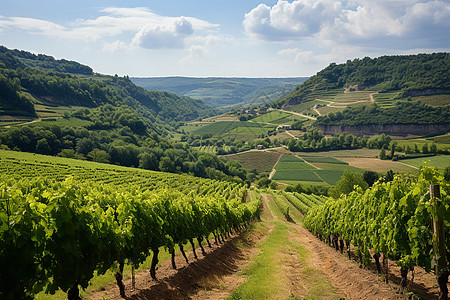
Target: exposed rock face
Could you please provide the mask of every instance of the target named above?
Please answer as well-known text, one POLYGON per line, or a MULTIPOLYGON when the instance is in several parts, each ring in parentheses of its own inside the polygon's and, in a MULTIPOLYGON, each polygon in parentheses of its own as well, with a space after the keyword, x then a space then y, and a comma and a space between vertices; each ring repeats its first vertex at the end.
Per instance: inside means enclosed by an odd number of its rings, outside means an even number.
POLYGON ((374 125, 362 125, 348 126, 326 125, 318 125, 317 127, 325 133, 323 134, 332 134, 349 133, 357 136, 372 135, 377 135, 383 133, 390 135, 398 136, 415 135, 433 135, 450 130, 450 123, 445 123, 443 124, 425 124, 421 125, 409 124, 396 124, 374 125))
POLYGON ((362 91, 372 86, 368 85, 352 85, 354 86, 350 86, 345 89, 345 92, 362 91))

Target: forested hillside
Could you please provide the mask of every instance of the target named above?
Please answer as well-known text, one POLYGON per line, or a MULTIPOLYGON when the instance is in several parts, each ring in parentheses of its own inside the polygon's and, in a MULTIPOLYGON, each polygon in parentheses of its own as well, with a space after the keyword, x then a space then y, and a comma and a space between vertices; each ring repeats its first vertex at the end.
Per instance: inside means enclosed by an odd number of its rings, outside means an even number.
POLYGON ((0 47, 0 116, 27 116, 37 118, 41 111, 34 108, 46 106, 56 111, 61 105, 67 109, 58 117, 46 118, 32 124, 20 126, 3 126, 0 130, 0 148, 100 162, 145 169, 175 173, 189 173, 199 177, 241 182, 247 180, 245 171, 236 163, 223 161, 214 155, 200 153, 183 144, 172 141, 168 136, 182 122, 213 113, 212 109, 201 102, 187 97, 181 97, 168 92, 148 91, 133 84, 128 77, 109 76, 94 74, 91 68, 72 61, 56 60, 49 56, 32 54, 27 52, 0 47))
POLYGON ((323 92, 335 89, 353 87, 359 90, 369 88, 374 91, 383 92, 398 90, 402 91, 404 97, 413 91, 432 89, 436 93, 450 93, 450 74, 448 71, 450 67, 450 53, 434 53, 432 54, 425 54, 401 56, 384 56, 372 59, 368 57, 361 59, 348 60, 346 63, 342 64, 331 63, 328 67, 322 70, 298 87, 296 91, 283 98, 273 102, 273 106, 279 106, 295 104, 309 100, 323 92))
POLYGON ((211 109, 200 101, 166 92, 148 91, 133 84, 128 77, 109 76, 93 73, 91 68, 72 61, 62 60, 55 60, 52 56, 36 55, 24 51, 10 50, 0 46, 0 110, 2 114, 21 115, 36 115, 31 103, 36 102, 52 105, 95 107, 110 103, 114 106, 127 105, 139 111, 141 115, 151 120, 155 118, 173 121, 182 121, 194 119, 211 113, 211 109))

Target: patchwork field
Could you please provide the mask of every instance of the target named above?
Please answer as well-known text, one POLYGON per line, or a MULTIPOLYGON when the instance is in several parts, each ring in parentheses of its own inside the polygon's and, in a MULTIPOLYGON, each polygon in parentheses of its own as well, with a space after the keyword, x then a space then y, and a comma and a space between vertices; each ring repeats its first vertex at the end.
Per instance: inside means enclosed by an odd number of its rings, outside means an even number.
POLYGON ((426 103, 426 104, 434 106, 442 106, 450 104, 450 94, 441 94, 437 95, 423 96, 417 97, 413 97, 412 100, 419 100, 426 103))
POLYGON ((298 157, 293 155, 285 154, 280 159, 279 163, 275 167, 276 172, 272 178, 274 180, 286 183, 290 182, 319 183, 322 185, 334 185, 340 178, 345 170, 356 172, 363 172, 364 170, 350 166, 347 163, 331 157, 298 157))
POLYGON ((437 155, 439 156, 435 156, 423 158, 418 158, 402 160, 402 162, 418 168, 426 164, 428 166, 436 167, 438 169, 445 169, 446 167, 450 167, 450 155, 437 155))
POLYGON ((244 152, 243 153, 220 156, 223 158, 240 162, 244 168, 250 170, 255 169, 259 172, 270 172, 275 164, 278 160, 281 155, 280 153, 272 151, 263 151, 254 150, 250 151, 244 152))
POLYGON ((390 170, 394 171, 396 173, 413 173, 417 172, 417 168, 398 161, 385 160, 381 160, 377 158, 355 157, 344 157, 339 159, 343 160, 342 161, 346 162, 351 166, 362 169, 369 170, 381 173, 385 173, 390 170))
POLYGON ((196 125, 192 124, 182 127, 182 129, 191 131, 194 134, 202 135, 204 134, 219 135, 223 135, 233 131, 234 134, 262 134, 259 132, 267 132, 270 128, 265 127, 265 125, 256 123, 235 121, 218 121, 220 122, 201 123, 196 125))

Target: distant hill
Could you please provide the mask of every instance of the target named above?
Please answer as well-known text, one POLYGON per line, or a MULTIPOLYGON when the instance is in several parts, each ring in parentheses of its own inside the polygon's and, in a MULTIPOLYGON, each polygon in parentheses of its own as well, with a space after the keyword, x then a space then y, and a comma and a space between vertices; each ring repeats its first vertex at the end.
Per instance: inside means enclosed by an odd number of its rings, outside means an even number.
POLYGON ((295 91, 288 95, 273 102, 273 106, 280 106, 293 105, 319 97, 324 93, 337 89, 364 90, 368 89, 382 93, 396 91, 400 91, 399 98, 406 97, 410 95, 431 94, 450 93, 450 53, 434 53, 432 54, 406 55, 404 56, 384 56, 372 59, 368 57, 361 59, 348 60, 345 64, 337 64, 333 63, 310 78, 301 85, 295 91))
POLYGON ((50 56, 40 54, 36 55, 25 51, 15 50, 10 50, 5 47, 0 46, 0 115, 27 116, 36 116, 36 105, 46 105, 54 107, 61 106, 80 106, 92 108, 107 104, 117 107, 123 105, 129 106, 136 110, 140 115, 150 120, 158 119, 169 122, 190 120, 200 117, 211 115, 214 111, 202 102, 183 96, 179 96, 169 92, 153 91, 148 91, 136 85, 127 77, 110 76, 94 73, 91 68, 73 61, 64 60, 56 60, 50 56))
POLYGON ((182 77, 153 77, 151 78, 130 78, 134 83, 148 90, 158 90, 167 91, 201 100, 207 104, 216 107, 223 107, 235 105, 243 105, 267 103, 286 95, 294 90, 297 86, 305 81, 308 77, 284 78, 204 78, 182 77))
POLYGON ((389 134, 414 134, 427 135, 449 130, 450 126, 450 53, 435 53, 429 54, 398 56, 384 56, 373 59, 369 58, 349 60, 343 64, 331 64, 296 88, 294 92, 271 103, 271 106, 299 112, 317 117, 316 125, 327 133, 351 132, 361 134, 374 134, 383 132, 389 134), (409 125, 400 130, 399 125, 409 125))

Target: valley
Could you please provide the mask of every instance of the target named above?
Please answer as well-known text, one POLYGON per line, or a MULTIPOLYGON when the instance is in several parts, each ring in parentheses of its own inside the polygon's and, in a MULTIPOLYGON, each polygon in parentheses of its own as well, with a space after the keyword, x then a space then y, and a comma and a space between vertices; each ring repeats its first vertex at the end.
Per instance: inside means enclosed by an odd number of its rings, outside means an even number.
MULTIPOLYGON (((436 240, 429 225, 434 215, 442 217, 444 225, 449 221, 450 140, 449 53, 356 59, 343 64, 333 63, 310 78, 136 78, 103 75, 80 63, 0 47, 0 258, 0 298, 11 299, 161 299, 375 299, 437 299, 440 290, 432 270, 436 259, 432 245, 436 240), (433 198, 428 191, 430 184, 440 184, 442 197, 433 198), (383 255, 383 269, 377 272, 375 259, 383 255), (420 72, 409 72, 414 65, 420 72)), ((448 240, 443 241, 444 252, 450 248, 448 240)))

